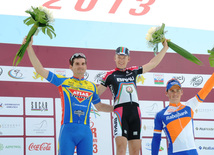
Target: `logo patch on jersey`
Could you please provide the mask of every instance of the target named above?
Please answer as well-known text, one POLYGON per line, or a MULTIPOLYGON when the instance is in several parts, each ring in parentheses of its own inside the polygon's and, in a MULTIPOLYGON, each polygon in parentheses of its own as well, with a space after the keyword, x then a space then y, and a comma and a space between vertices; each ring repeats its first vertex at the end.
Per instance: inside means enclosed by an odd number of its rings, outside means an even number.
POLYGON ((131 94, 133 91, 132 87, 131 86, 127 86, 129 87, 126 87, 126 91, 131 94))
POLYGON ((93 93, 92 92, 79 90, 69 89, 69 90, 73 96, 74 97, 80 102, 82 102, 90 97, 93 93))

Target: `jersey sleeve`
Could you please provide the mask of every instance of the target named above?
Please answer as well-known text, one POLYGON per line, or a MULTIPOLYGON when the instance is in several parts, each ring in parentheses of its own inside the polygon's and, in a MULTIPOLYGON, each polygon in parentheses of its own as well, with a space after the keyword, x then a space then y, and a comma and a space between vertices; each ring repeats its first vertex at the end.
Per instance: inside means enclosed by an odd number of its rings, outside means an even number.
POLYGON ((214 72, 212 75, 207 81, 203 87, 198 93, 196 96, 196 98, 197 98, 199 102, 203 102, 211 90, 213 89, 214 85, 214 72))
POLYGON ((47 81, 48 81, 53 84, 57 86, 60 86, 67 78, 61 75, 59 75, 55 74, 50 71, 49 70, 48 78, 47 76, 47 81))
POLYGON ((101 83, 100 84, 106 87, 109 85, 108 80, 111 73, 110 72, 106 72, 103 77, 102 76, 101 83))
POLYGON ((92 83, 94 86, 94 92, 93 96, 92 101, 93 104, 97 104, 97 103, 101 102, 100 97, 99 97, 97 88, 95 84, 93 83, 92 83))
POLYGON ((157 113, 155 118, 154 121, 154 131, 152 141, 152 155, 158 155, 159 150, 160 146, 161 139, 161 135, 163 127, 162 121, 160 115, 161 115, 160 111, 159 113, 157 113))

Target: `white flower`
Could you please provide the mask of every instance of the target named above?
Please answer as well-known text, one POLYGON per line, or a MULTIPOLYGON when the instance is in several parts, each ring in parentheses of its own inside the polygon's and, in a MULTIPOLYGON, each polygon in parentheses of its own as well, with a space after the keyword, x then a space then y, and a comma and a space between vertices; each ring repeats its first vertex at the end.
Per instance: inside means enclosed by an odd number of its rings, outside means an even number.
POLYGON ((157 29, 157 27, 151 27, 148 31, 149 34, 153 34, 157 29))
POLYGON ((152 34, 151 33, 147 33, 146 35, 146 39, 147 41, 151 41, 152 39, 152 34))
POLYGON ((38 8, 39 10, 44 12, 46 15, 48 19, 48 23, 53 23, 54 21, 53 12, 48 9, 48 8, 43 6, 39 6, 38 8))

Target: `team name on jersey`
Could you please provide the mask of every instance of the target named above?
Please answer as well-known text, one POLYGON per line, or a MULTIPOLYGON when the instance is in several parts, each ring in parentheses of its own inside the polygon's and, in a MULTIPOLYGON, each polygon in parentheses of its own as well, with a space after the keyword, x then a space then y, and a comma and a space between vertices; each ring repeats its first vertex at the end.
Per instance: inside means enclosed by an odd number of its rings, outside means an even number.
POLYGON ((134 77, 132 76, 133 77, 125 78, 117 78, 117 82, 127 82, 134 81, 134 77))
POLYGON ((166 120, 168 120, 181 117, 182 116, 187 114, 189 113, 185 110, 184 112, 175 114, 174 116, 173 114, 171 115, 166 117, 166 120))
POLYGON ((81 102, 84 101, 84 100, 89 98, 93 93, 92 92, 84 91, 77 90, 69 89, 72 94, 77 100, 81 102))

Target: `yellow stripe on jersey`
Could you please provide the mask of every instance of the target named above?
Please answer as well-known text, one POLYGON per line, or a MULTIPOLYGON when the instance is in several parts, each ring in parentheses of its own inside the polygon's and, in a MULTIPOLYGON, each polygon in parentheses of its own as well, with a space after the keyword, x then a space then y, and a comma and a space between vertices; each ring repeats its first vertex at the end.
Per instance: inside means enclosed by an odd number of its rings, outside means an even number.
POLYGON ((91 104, 92 97, 91 96, 88 106, 87 111, 85 117, 84 124, 86 124, 87 118, 87 117, 91 104))
POLYGON ((70 123, 74 122, 73 121, 72 110, 71 99, 69 91, 68 92, 67 88, 63 88, 63 90, 66 94, 68 99, 69 99, 70 111, 70 123))

